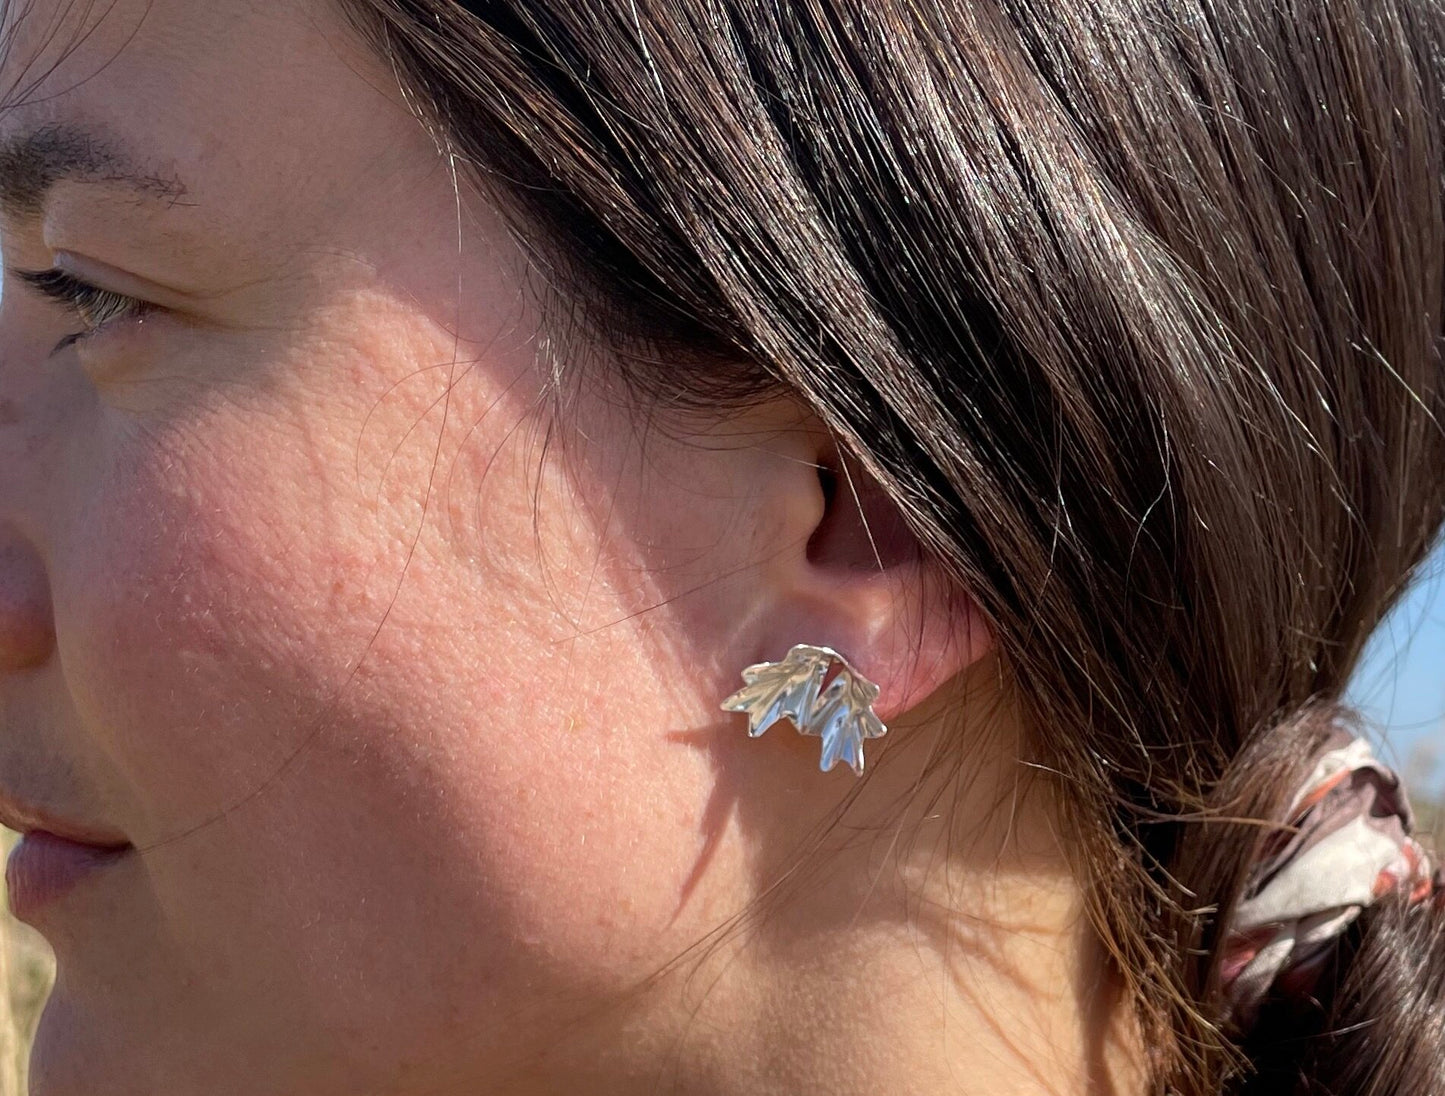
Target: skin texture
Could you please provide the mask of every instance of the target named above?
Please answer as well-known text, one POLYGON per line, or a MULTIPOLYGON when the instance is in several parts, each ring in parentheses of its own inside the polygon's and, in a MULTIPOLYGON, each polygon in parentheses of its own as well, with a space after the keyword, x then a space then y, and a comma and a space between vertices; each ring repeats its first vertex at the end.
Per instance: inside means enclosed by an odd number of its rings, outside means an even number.
POLYGON ((465 189, 374 59, 324 4, 120 0, 108 5, 39 2, 6 9, 0 141, 57 124, 89 127, 143 159, 154 179, 148 196, 99 180, 58 182, 39 210, 9 212, 2 235, 6 268, 65 270, 155 307, 51 354, 82 322, 7 272, 0 331, 0 790, 133 843, 127 858, 31 916, 57 954, 58 976, 32 1058, 34 1096, 263 1096, 509 1092, 1116 1091, 1108 996, 1042 796, 1023 794, 986 631, 974 613, 945 619, 925 568, 892 551, 879 569, 854 509, 826 502, 815 470, 831 446, 808 412, 782 399, 724 421, 675 423, 631 409, 597 369, 555 409, 537 348, 561 345, 543 324, 523 255, 485 204, 465 189), (867 747, 870 779, 797 896, 668 977, 644 981, 774 884, 855 784, 847 768, 817 772, 818 741, 778 727, 756 741, 717 707, 748 663, 778 658, 797 640, 835 645, 884 688, 876 710, 893 730, 867 747), (924 761, 946 736, 968 735, 964 776, 916 790, 924 761), (946 698, 965 698, 963 729, 939 721, 946 698))

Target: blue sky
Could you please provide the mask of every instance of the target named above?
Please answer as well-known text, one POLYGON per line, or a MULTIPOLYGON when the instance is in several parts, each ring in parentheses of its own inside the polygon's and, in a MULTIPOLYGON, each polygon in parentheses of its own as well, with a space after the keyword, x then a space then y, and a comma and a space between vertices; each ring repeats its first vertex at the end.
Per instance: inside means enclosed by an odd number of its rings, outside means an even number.
POLYGON ((1347 697, 1384 730, 1388 746, 1384 756, 1393 763, 1405 763, 1413 754, 1417 764, 1411 774, 1411 786, 1445 795, 1445 541, 1441 542, 1409 593, 1374 634, 1352 682, 1347 697), (1432 773, 1423 770, 1418 763, 1432 747, 1440 758, 1432 773))

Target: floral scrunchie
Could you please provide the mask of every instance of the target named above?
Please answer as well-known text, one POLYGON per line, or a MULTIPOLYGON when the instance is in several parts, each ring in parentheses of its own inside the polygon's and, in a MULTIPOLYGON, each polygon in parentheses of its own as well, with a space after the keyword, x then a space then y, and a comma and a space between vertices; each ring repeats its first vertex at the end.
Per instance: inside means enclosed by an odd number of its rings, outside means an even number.
POLYGON ((1267 842, 1231 920, 1223 947, 1222 980, 1233 1024, 1246 1029, 1272 986, 1287 994, 1309 993, 1340 935, 1367 905, 1386 894, 1401 890, 1410 902, 1433 901, 1445 903, 1445 869, 1434 869, 1424 847, 1413 837, 1414 815, 1398 774, 1375 759, 1368 741, 1340 730, 1332 737, 1285 813, 1290 827, 1267 842))

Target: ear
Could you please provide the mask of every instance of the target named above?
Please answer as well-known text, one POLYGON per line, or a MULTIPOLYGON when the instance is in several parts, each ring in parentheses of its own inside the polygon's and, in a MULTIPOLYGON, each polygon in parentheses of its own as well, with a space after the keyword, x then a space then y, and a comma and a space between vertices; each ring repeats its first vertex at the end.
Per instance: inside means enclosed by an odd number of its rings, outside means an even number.
POLYGON ((748 642, 757 646, 757 661, 779 661, 798 642, 831 646, 881 689, 873 709, 885 723, 913 707, 988 653, 994 640, 974 600, 963 591, 951 590, 940 569, 925 554, 896 504, 857 460, 841 453, 826 431, 804 430, 802 444, 810 451, 787 472, 759 486, 786 527, 777 542, 784 546, 763 565, 762 599, 748 642))

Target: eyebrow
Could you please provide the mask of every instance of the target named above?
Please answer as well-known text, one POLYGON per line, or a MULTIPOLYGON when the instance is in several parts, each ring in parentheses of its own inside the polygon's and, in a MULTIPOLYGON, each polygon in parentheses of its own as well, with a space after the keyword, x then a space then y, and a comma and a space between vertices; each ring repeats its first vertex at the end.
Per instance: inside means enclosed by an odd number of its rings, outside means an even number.
POLYGON ((186 186, 174 175, 166 176, 141 165, 139 159, 127 153, 113 138, 73 125, 53 123, 0 140, 0 211, 17 220, 35 219, 42 213, 46 196, 54 185, 63 180, 75 180, 123 187, 142 199, 175 206, 187 192, 186 186))

